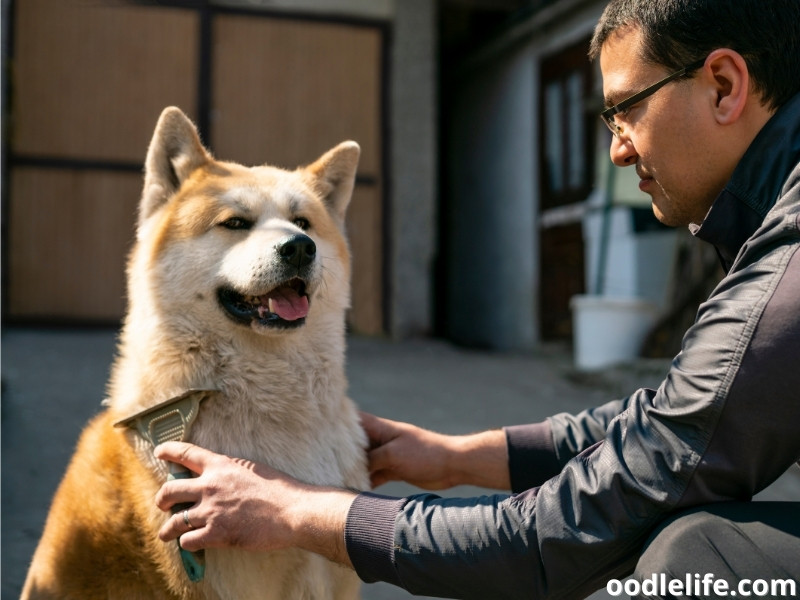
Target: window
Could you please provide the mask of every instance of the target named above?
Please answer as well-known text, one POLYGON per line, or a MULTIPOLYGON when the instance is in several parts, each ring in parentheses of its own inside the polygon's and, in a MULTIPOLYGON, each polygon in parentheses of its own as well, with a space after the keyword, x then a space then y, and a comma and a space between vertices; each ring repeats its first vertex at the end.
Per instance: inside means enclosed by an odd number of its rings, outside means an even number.
POLYGON ((591 188, 593 175, 591 156, 595 129, 590 120, 593 116, 586 111, 592 89, 592 69, 587 56, 588 42, 583 42, 543 61, 541 74, 540 153, 542 158, 541 181, 542 208, 547 209, 585 200, 591 188))

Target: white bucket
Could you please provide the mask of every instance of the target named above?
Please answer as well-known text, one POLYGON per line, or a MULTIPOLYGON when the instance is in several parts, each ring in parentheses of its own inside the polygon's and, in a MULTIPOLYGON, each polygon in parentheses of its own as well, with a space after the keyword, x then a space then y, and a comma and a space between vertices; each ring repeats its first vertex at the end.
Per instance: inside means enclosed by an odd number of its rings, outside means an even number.
POLYGON ((630 361, 638 357, 643 341, 655 322, 657 315, 656 305, 638 298, 627 298, 590 295, 572 296, 570 303, 573 313, 574 349, 576 367, 585 370, 594 370, 630 361))

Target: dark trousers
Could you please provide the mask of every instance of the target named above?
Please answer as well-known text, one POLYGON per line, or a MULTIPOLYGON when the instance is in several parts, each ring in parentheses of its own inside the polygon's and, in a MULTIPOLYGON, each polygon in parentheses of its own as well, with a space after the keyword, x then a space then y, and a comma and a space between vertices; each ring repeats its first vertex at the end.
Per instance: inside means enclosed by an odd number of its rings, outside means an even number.
POLYGON ((639 582, 641 592, 636 598, 763 598, 800 597, 800 502, 732 502, 705 506, 678 514, 661 525, 649 539, 632 578, 639 582), (666 584, 677 579, 681 584, 673 583, 671 591, 666 584))

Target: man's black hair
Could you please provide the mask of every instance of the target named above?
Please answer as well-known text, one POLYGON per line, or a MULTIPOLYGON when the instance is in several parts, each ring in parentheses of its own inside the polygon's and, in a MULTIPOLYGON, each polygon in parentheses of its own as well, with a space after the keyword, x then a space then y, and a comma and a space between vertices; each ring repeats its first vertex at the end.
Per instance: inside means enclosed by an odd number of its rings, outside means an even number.
POLYGON ((800 90, 800 0, 612 0, 606 8, 594 32, 589 54, 593 60, 599 57, 601 47, 614 32, 629 26, 639 27, 643 35, 642 60, 660 65, 668 71, 674 71, 703 58, 717 48, 730 48, 742 55, 747 64, 752 84, 769 108, 780 107, 800 90))

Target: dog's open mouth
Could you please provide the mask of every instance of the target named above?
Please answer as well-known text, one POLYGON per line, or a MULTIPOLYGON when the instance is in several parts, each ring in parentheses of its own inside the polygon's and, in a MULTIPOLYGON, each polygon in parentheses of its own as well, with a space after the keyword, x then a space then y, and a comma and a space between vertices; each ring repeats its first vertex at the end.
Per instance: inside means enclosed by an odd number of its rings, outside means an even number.
POLYGON ((269 292, 258 296, 241 294, 230 288, 219 288, 218 293, 218 299, 223 308, 232 319, 243 324, 249 324, 254 321, 265 326, 281 328, 290 328, 302 325, 309 311, 309 299, 306 293, 306 285, 304 281, 298 278, 293 278, 269 292))

